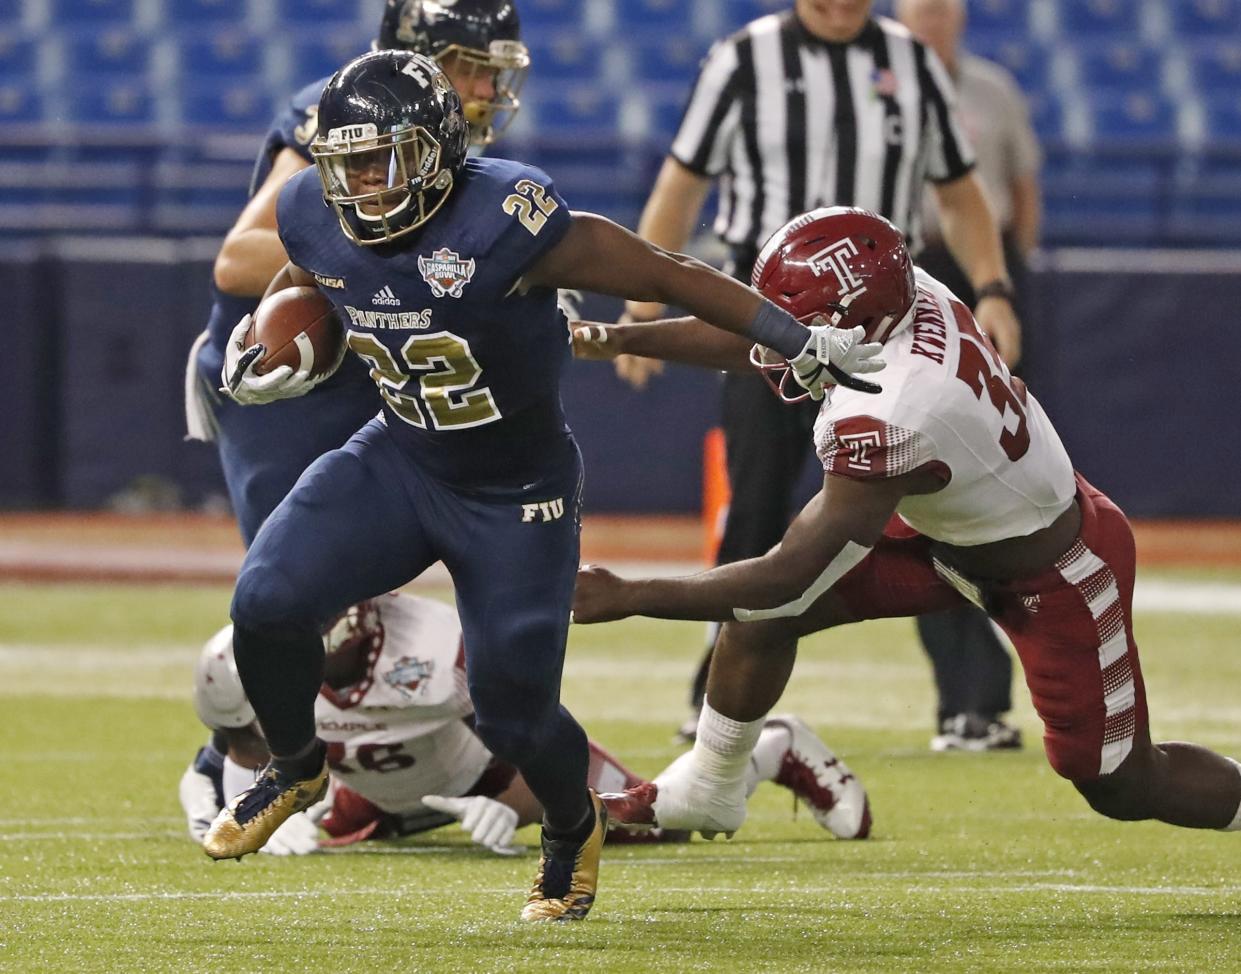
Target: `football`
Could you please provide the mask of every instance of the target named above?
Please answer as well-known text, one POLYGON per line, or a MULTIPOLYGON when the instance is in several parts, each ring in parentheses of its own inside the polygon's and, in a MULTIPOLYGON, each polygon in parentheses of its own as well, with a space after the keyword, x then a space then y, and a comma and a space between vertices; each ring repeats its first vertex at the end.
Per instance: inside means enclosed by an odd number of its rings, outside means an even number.
POLYGON ((343 328, 332 304, 315 286, 297 286, 278 291, 262 301, 253 316, 245 345, 263 344, 267 351, 255 366, 254 372, 260 375, 287 364, 295 371, 306 370, 313 377, 318 377, 332 370, 339 360, 344 340, 343 328))

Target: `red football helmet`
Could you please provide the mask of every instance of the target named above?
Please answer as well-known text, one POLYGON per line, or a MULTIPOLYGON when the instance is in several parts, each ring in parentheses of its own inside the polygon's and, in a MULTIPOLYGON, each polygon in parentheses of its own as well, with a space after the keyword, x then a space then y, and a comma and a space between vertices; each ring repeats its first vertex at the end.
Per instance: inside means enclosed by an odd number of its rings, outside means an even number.
MULTIPOLYGON (((763 295, 806 325, 819 317, 832 326, 849 329, 859 325, 865 329, 866 340, 883 342, 909 323, 916 296, 914 269, 902 232, 878 214, 859 208, 835 206, 820 208, 794 218, 774 234, 761 249, 752 271, 751 282, 763 295)), ((806 395, 788 396, 783 388, 788 377, 787 365, 768 350, 756 346, 750 357, 788 402, 803 399, 806 395)))

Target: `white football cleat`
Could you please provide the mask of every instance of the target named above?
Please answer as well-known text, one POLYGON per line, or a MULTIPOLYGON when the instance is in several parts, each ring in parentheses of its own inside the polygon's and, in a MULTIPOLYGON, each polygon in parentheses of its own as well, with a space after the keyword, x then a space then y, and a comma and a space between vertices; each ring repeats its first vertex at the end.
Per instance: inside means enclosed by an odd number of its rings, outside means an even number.
POLYGON ((789 732, 790 742, 774 782, 787 788, 809 809, 819 825, 841 839, 862 839, 868 837, 872 822, 867 794, 860 781, 821 739, 798 717, 791 715, 769 716, 765 726, 780 726, 789 732))
POLYGON ((708 839, 723 831, 728 838, 743 824, 746 817, 746 784, 743 777, 732 785, 702 779, 693 750, 680 756, 652 781, 657 791, 651 805, 656 822, 661 829, 699 831, 708 839))

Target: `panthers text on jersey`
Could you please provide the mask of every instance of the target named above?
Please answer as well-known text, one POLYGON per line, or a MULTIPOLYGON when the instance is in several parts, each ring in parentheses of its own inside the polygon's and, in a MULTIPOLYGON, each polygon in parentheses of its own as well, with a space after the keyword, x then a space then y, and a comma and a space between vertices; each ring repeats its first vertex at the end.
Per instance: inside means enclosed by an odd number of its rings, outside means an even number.
POLYGON ((551 288, 518 289, 522 274, 563 237, 571 221, 568 209, 543 171, 498 158, 467 160, 441 210, 420 228, 392 243, 361 247, 345 238, 333 210, 323 204, 319 175, 312 168, 290 178, 279 198, 277 216, 281 237, 292 262, 312 275, 341 314, 351 351, 368 363, 384 403, 383 416, 396 442, 418 460, 420 467, 446 484, 470 487, 520 487, 563 465, 575 450, 562 413, 558 385, 569 351, 567 324, 551 288))
POLYGON ((337 779, 384 811, 407 816, 424 811, 420 797, 429 794, 456 796, 465 794, 480 778, 492 757, 464 720, 473 713, 467 690, 460 624, 453 607, 430 599, 392 593, 373 600, 378 616, 363 675, 353 685, 335 690, 324 685, 314 705, 318 736, 327 743, 330 770, 337 779))
POLYGON ((1052 424, 1020 379, 1012 377, 965 307, 944 286, 920 270, 916 274, 918 290, 912 323, 884 344, 883 393, 872 395, 835 387, 816 421, 815 444, 827 473, 860 479, 892 477, 925 468, 945 481, 937 493, 905 496, 896 509, 903 520, 922 535, 950 544, 976 545, 1029 534, 1051 524, 1072 502, 1076 488, 1072 464, 1052 424))

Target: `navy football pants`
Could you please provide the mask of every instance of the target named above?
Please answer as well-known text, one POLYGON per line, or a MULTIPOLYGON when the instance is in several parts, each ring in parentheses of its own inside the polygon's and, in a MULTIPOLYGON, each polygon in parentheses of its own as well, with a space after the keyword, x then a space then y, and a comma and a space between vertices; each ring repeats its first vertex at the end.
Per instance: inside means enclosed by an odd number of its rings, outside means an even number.
POLYGON ((525 491, 471 492, 453 489, 429 477, 395 444, 382 421, 372 420, 343 446, 316 460, 262 526, 243 563, 232 603, 238 671, 274 753, 294 754, 314 738, 313 704, 322 675, 321 626, 355 602, 398 588, 441 559, 453 577, 465 643, 467 676, 479 736, 494 754, 518 767, 557 829, 571 829, 585 817, 587 744, 584 732, 559 703, 559 689, 579 552, 580 456, 525 491))

